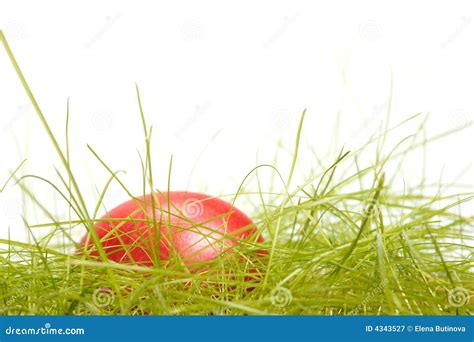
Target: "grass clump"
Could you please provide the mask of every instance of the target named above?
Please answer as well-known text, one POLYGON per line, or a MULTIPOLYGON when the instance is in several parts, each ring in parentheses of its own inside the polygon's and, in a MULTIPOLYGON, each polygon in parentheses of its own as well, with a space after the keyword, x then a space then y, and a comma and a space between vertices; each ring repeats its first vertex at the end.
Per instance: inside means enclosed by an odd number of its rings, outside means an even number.
MULTIPOLYGON (((224 200, 242 202, 254 209, 248 212, 267 241, 262 245, 248 240, 240 242, 233 256, 224 255, 208 263, 205 271, 193 273, 180 265, 165 267, 145 267, 109 262, 92 227, 103 211, 103 200, 111 184, 118 183, 130 198, 134 198, 116 171, 111 169, 93 148, 89 147, 91 153, 111 175, 101 192, 93 211, 89 211, 70 163, 68 133, 64 148, 57 140, 33 95, 1 31, 0 39, 62 164, 62 169, 57 170, 58 182, 32 175, 20 175, 21 164, 12 174, 28 202, 48 217, 50 221, 32 223, 24 216, 24 224, 29 233, 29 243, 6 239, 0 240, 0 315, 90 315, 94 314, 167 315, 239 315, 243 314, 328 315, 368 314, 373 315, 471 315, 474 309, 473 302, 474 281, 473 268, 473 218, 462 213, 461 206, 474 198, 472 193, 448 193, 446 188, 434 193, 424 181, 401 192, 397 187, 397 168, 411 152, 455 131, 424 140, 420 145, 415 138, 404 140, 387 153, 382 152, 386 137, 398 126, 388 127, 357 151, 342 151, 329 163, 320 162, 320 168, 310 171, 305 181, 294 186, 293 175, 297 164, 305 113, 301 116, 288 179, 284 179, 274 165, 259 165, 249 173, 235 193, 222 196, 224 200), (59 194, 70 213, 69 218, 57 217, 28 186, 27 181, 32 178, 46 183, 59 194), (99 252, 99 260, 91 260, 74 252, 78 249, 77 231, 89 230, 99 252), (371 163, 361 167, 360 158, 375 145, 375 153, 371 163), (269 171, 276 181, 267 186, 261 175, 269 171), (264 257, 251 257, 262 248, 269 252, 264 257), (34 233, 37 228, 47 228, 49 232, 40 236, 34 233), (280 190, 275 190, 278 178, 282 185, 280 190)), ((151 129, 146 124, 137 87, 137 94, 145 141, 145 151, 142 159, 143 193, 155 191, 150 147, 151 129)), ((423 130, 423 122, 411 138, 420 135, 423 130)), ((418 114, 406 121, 413 121, 424 117, 418 114)))

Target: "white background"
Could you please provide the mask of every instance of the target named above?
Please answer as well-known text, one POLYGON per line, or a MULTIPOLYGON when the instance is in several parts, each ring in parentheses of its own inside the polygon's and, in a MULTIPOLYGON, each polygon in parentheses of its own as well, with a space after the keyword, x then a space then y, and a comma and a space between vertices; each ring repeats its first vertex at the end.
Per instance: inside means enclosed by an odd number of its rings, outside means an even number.
MULTIPOLYGON (((278 140, 285 148, 279 151, 281 171, 286 178, 299 117, 304 108, 308 109, 303 135, 305 146, 312 146, 324 163, 329 166, 339 148, 356 149, 377 131, 387 111, 391 78, 393 85, 391 126, 419 112, 430 113, 428 136, 462 126, 473 120, 474 41, 473 4, 469 1, 440 6, 432 2, 393 3, 350 1, 241 1, 232 3, 221 1, 0 1, 0 24, 42 109, 62 144, 67 97, 71 105, 71 153, 74 167, 86 196, 92 196, 95 186, 101 186, 108 175, 85 147, 89 143, 114 170, 127 170, 124 180, 133 192, 141 189, 140 165, 137 150, 143 151, 143 139, 134 86, 138 83, 146 116, 154 128, 153 152, 155 180, 159 188, 166 189, 169 160, 173 154, 172 188, 205 191, 217 195, 235 192, 243 177, 258 163, 272 163, 278 140), (341 116, 338 136, 334 135, 334 123, 338 111, 341 116)), ((58 160, 4 52, 0 50, 0 184, 21 160, 28 159, 23 172, 54 178, 53 166, 59 166, 58 160)), ((462 191, 472 191, 472 163, 473 129, 469 129, 429 147, 428 177, 448 183, 457 180, 465 185, 462 191)), ((0 237, 7 236, 9 226, 13 236, 21 237, 21 194, 11 184, 0 196, 0 237)), ((49 201, 45 187, 29 182, 36 194, 53 212, 64 213, 64 202, 49 201)), ((297 177, 306 175, 318 163, 308 155, 298 163, 297 177)), ((403 126, 394 133, 392 145, 414 132, 417 124, 403 126)), ((123 193, 113 189, 108 201, 117 204, 125 197, 123 193)), ((420 166, 415 158, 410 166, 414 173, 420 166)), ((405 173, 403 177, 408 183, 416 174, 405 173)))

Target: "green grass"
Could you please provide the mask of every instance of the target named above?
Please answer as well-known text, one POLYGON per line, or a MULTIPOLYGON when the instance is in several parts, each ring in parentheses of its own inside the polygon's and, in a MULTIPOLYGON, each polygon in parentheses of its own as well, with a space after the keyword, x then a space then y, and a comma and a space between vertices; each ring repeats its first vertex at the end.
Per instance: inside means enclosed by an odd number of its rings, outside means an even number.
MULTIPOLYGON (((411 153, 428 147, 431 142, 456 133, 455 129, 430 138, 417 139, 424 134, 425 116, 418 114, 391 128, 387 123, 382 131, 356 151, 342 151, 330 160, 320 161, 319 168, 308 170, 306 180, 295 185, 294 171, 305 167, 305 160, 298 160, 305 113, 301 116, 288 177, 283 177, 275 165, 259 165, 249 173, 235 193, 221 198, 251 207, 249 213, 265 238, 263 246, 250 240, 241 241, 233 255, 226 255, 206 264, 206 272, 192 273, 177 262, 151 268, 109 262, 92 227, 104 212, 103 200, 111 184, 116 183, 132 198, 142 194, 132 194, 114 169, 89 145, 91 154, 111 175, 101 190, 98 201, 91 207, 85 200, 70 161, 69 144, 69 105, 66 115, 66 141, 63 147, 51 129, 24 77, 1 30, 0 39, 61 163, 56 180, 21 174, 21 163, 3 185, 20 187, 28 204, 49 218, 47 222, 32 222, 24 216, 24 224, 29 233, 29 243, 0 239, 0 315, 89 315, 93 314, 220 315, 264 314, 303 315, 345 315, 349 314, 392 315, 470 315, 474 312, 473 218, 462 214, 461 205, 473 199, 473 193, 452 193, 455 188, 439 184, 426 184, 424 179, 402 191, 395 185, 400 167, 411 153), (29 189, 26 181, 32 178, 48 184, 60 195, 62 207, 69 211, 69 218, 57 217, 52 207, 29 189), (100 254, 100 261, 75 255, 78 245, 77 234, 85 229, 89 231, 100 254), (391 148, 386 149, 386 139, 396 128, 417 120, 421 123, 416 131, 391 148), (255 257, 255 250, 268 250, 266 257, 255 257), (366 166, 360 161, 375 150, 366 166), (46 234, 35 234, 38 228, 48 229, 46 234), (261 177, 271 173, 270 184, 261 177), (16 185, 8 184, 14 178, 16 185)), ((155 191, 151 147, 152 130, 146 123, 138 88, 139 118, 143 124, 145 150, 141 159, 143 194, 155 191)), ((146 224, 155 224, 151 216, 146 224)), ((169 166, 169 176, 172 171, 172 160, 169 166)))

